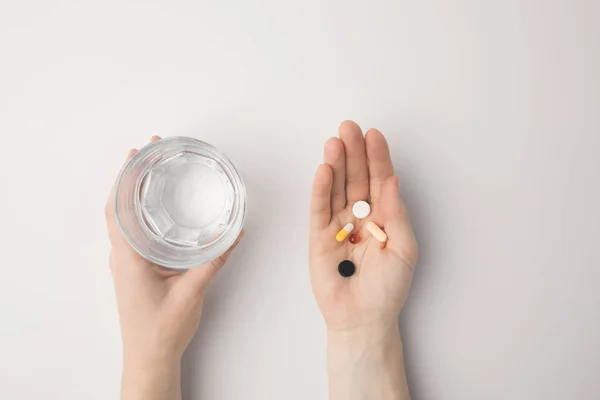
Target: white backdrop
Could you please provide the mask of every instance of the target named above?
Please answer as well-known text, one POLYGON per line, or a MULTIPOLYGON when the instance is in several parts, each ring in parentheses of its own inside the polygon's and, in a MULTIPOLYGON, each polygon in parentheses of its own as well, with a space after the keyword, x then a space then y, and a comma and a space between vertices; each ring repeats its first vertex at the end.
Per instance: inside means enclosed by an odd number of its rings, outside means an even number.
POLYGON ((143 145, 152 134, 193 136, 212 143, 228 154, 246 179, 250 203, 246 237, 210 291, 201 328, 184 361, 184 397, 188 399, 326 399, 324 326, 311 294, 307 271, 307 213, 310 183, 327 137, 335 134, 339 121, 353 118, 364 128, 377 127, 388 137, 423 254, 407 307, 400 318, 410 384, 415 400, 594 399, 600 392, 600 290, 600 53, 599 2, 595 0, 256 1, 0 1, 0 233, 1 247, 0 318, 0 398, 4 399, 118 399, 120 371, 120 337, 110 274, 103 214, 107 193, 129 148, 143 145))

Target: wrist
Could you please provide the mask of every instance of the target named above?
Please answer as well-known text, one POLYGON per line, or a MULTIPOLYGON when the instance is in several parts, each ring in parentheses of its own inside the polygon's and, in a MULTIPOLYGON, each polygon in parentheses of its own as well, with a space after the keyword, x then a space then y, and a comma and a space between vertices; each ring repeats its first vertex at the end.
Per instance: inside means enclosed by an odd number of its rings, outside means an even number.
POLYGON ((335 400, 340 399, 348 400, 361 399, 410 399, 404 370, 402 342, 397 324, 383 324, 362 327, 350 330, 339 331, 333 330, 328 331, 328 368, 330 388, 330 398, 335 400))
POLYGON ((328 329, 327 333, 328 345, 329 348, 347 351, 356 350, 354 351, 369 350, 367 349, 375 350, 380 347, 386 347, 396 342, 401 344, 401 337, 397 323, 380 323, 378 324, 367 325, 354 328, 341 330, 333 329, 328 329))
POLYGON ((181 360, 174 358, 172 359, 160 358, 153 359, 124 357, 122 379, 122 400, 171 400, 180 399, 181 395, 180 387, 181 381, 181 360))

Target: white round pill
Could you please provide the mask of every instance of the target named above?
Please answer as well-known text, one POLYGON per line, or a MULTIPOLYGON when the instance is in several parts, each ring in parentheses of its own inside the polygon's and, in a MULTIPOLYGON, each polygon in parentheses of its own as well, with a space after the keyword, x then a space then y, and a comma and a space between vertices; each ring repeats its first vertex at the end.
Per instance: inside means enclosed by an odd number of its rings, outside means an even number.
POLYGON ((357 201, 353 206, 352 211, 354 216, 359 219, 363 219, 367 217, 370 213, 370 205, 365 201, 357 201))

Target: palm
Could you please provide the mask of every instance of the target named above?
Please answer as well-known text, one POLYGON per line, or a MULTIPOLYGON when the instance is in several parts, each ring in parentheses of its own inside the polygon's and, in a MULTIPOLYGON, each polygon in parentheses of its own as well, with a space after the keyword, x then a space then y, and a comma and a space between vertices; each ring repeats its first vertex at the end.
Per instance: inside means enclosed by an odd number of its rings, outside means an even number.
POLYGON ((321 166, 315 179, 312 202, 310 265, 312 282, 316 298, 328 326, 334 329, 347 329, 396 318, 405 300, 412 277, 412 272, 417 255, 417 249, 405 208, 399 198, 397 185, 386 141, 378 131, 369 131, 365 139, 356 123, 346 122, 340 126, 340 139, 332 138, 325 145, 325 165, 321 166), (354 232, 362 239, 354 245, 347 240, 340 244, 334 239, 335 233, 348 222, 355 224, 354 232), (351 208, 355 201, 368 199, 371 204, 371 213, 366 220, 358 220, 352 215, 351 208), (367 221, 373 221, 386 230, 389 239, 385 247, 371 236, 365 227, 367 221), (338 264, 345 259, 351 260, 356 265, 356 272, 352 277, 344 278, 337 271, 338 264))
POLYGON ((211 278, 224 264, 230 252, 204 265, 193 268, 184 273, 174 270, 166 269, 145 259, 134 251, 131 247, 124 243, 124 238, 120 236, 114 241, 123 243, 118 243, 121 248, 121 253, 125 255, 131 267, 124 271, 114 271, 114 273, 131 275, 121 280, 128 285, 133 281, 142 289, 138 289, 133 301, 144 303, 159 305, 164 308, 173 307, 178 310, 183 310, 178 304, 189 302, 191 298, 197 296, 199 291, 203 291, 211 278))
POLYGON ((204 265, 191 268, 183 273, 163 268, 150 262, 135 252, 123 236, 115 222, 112 207, 108 206, 107 218, 110 238, 112 243, 111 258, 111 267, 115 284, 124 342, 125 347, 134 348, 139 347, 139 336, 147 337, 139 332, 156 328, 157 320, 169 328, 165 331, 157 329, 154 336, 163 348, 167 348, 171 343, 173 354, 181 354, 191 339, 198 326, 202 312, 202 304, 205 291, 215 275, 224 264, 233 248, 239 241, 243 235, 242 231, 235 244, 220 257, 204 265))

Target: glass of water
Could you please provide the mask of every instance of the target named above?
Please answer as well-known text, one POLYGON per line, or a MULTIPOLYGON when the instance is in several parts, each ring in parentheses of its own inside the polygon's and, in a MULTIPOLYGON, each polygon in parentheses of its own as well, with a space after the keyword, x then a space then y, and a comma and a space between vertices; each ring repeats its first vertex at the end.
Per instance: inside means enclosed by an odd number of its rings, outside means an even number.
POLYGON ((184 269, 204 264, 222 255, 235 241, 243 226, 246 209, 246 191, 243 181, 233 165, 218 149, 204 142, 189 137, 173 137, 159 140, 140 149, 124 167, 118 179, 115 204, 117 221, 125 237, 134 249, 145 258, 162 266, 175 269, 184 269))

